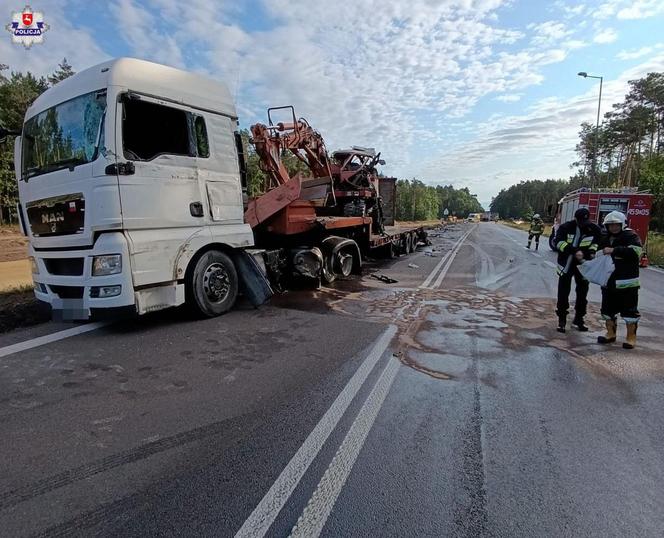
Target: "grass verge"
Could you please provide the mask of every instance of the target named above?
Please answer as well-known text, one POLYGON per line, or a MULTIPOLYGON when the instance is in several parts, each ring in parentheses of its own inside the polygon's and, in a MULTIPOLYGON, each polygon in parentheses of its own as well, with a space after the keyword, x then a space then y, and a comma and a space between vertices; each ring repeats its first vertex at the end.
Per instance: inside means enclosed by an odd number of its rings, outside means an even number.
POLYGON ((49 321, 51 317, 50 307, 46 304, 42 303, 35 298, 32 285, 23 285, 0 291, 0 333, 9 331, 19 327, 30 326, 49 321))
MULTIPOLYGON (((506 220, 501 220, 500 223, 508 226, 513 228, 528 232, 530 228, 530 223, 525 222, 521 223, 517 223, 512 221, 506 220)), ((551 225, 545 225, 543 236, 548 238, 551 233, 551 225)))

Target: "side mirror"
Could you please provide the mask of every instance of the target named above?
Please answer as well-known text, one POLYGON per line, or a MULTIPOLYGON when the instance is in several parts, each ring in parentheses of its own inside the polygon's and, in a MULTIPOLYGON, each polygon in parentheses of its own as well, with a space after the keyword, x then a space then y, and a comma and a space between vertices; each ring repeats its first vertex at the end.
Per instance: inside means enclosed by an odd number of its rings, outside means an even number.
POLYGON ((9 135, 10 136, 20 136, 22 132, 7 129, 3 126, 0 126, 0 143, 5 142, 9 135))
POLYGON ((22 136, 16 136, 14 143, 14 161, 15 175, 18 181, 22 180, 22 175, 21 171, 22 163, 22 136))

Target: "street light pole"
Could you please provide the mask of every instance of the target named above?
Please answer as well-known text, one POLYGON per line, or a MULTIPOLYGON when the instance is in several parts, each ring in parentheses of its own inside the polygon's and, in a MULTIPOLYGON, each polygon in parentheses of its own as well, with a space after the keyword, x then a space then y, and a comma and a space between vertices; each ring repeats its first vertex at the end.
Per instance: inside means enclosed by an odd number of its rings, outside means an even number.
MULTIPOLYGON (((599 132, 600 118, 601 104, 603 80, 603 76, 596 76, 590 75, 586 72, 579 72, 578 75, 584 78, 592 78, 600 80, 600 84, 598 104, 596 125, 595 134, 595 141, 593 155, 593 183, 596 183, 598 180, 597 159, 598 155, 599 143, 599 132)), ((591 187, 595 186, 591 184, 591 187)))

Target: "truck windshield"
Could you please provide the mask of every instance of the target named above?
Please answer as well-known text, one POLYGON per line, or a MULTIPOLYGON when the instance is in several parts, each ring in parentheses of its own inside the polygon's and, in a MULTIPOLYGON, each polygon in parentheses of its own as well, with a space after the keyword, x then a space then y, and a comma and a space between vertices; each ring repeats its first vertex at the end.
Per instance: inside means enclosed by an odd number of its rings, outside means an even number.
POLYGON ((60 169, 86 163, 96 159, 103 136, 103 122, 106 106, 106 91, 102 90, 85 94, 50 108, 29 119, 24 125, 23 134, 23 179, 60 169))

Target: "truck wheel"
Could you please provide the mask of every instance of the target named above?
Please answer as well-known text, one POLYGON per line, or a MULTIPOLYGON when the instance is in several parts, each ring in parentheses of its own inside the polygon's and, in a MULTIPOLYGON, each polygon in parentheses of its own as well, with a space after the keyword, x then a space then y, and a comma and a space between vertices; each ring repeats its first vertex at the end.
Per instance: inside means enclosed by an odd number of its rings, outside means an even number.
POLYGON ((325 256, 323 266, 321 272, 321 277, 322 281, 326 284, 330 284, 336 280, 337 276, 333 269, 333 263, 332 254, 325 256))
POLYGON ((345 248, 334 254, 333 252, 325 257, 321 275, 324 282, 328 284, 333 282, 338 276, 346 277, 350 276, 353 271, 354 260, 352 254, 345 248))
POLYGON ((549 237, 549 245, 551 250, 553 251, 557 251, 555 243, 555 234, 553 231, 549 237))
POLYGON ((228 311, 235 303, 238 292, 238 277, 236 269, 231 259, 223 252, 212 250, 203 254, 197 261, 191 273, 187 279, 186 288, 186 302, 191 310, 204 317, 212 317, 220 315, 228 311))

